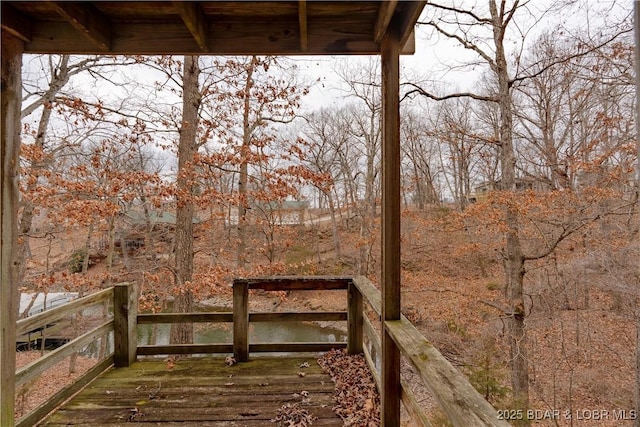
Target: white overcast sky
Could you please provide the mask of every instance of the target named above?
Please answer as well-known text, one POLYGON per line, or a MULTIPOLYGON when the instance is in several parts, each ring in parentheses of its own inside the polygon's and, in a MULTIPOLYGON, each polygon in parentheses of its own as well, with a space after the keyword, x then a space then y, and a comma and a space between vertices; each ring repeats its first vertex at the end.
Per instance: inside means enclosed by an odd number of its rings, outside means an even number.
MULTIPOLYGON (((513 26, 506 46, 510 55, 531 46, 540 34, 559 25, 564 26, 569 33, 587 32, 594 36, 597 29, 614 25, 620 22, 632 12, 634 0, 531 0, 519 2, 528 8, 516 16, 517 26, 513 26), (554 10, 552 7, 567 3, 565 8, 554 10), (526 37, 522 37, 521 33, 526 33, 526 37)), ((432 85, 444 92, 449 92, 472 89, 484 71, 483 67, 465 68, 460 66, 477 58, 474 53, 443 37, 436 37, 425 25, 416 27, 416 47, 415 54, 401 56, 401 79, 432 85)), ((366 58, 353 57, 319 57, 313 58, 301 57, 300 68, 309 75, 311 80, 320 79, 320 84, 315 84, 304 101, 305 107, 313 109, 322 106, 330 107, 344 102, 344 94, 336 89, 340 84, 331 66, 340 58, 346 58, 354 66, 366 58)), ((442 0, 442 4, 471 5, 474 11, 483 16, 489 16, 487 9, 488 0, 442 0)), ((430 10, 428 5, 419 20, 427 20, 430 10)))

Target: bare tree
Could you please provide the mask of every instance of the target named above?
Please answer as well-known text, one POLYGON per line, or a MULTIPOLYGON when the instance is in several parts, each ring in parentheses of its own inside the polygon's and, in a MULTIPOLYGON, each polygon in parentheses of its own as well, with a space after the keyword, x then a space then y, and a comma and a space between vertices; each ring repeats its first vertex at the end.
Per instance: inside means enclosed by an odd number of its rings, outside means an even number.
POLYGON ((354 66, 349 66, 344 63, 338 66, 337 73, 348 88, 345 92, 348 98, 353 98, 356 102, 350 105, 348 110, 351 125, 349 129, 352 139, 360 153, 357 169, 364 171, 364 193, 354 207, 360 219, 360 250, 358 262, 358 274, 367 275, 372 262, 371 255, 373 239, 372 234, 373 220, 376 214, 377 198, 379 193, 378 182, 378 176, 380 172, 381 135, 381 89, 379 68, 380 64, 378 60, 371 58, 368 62, 354 66))
POLYGON ((416 204, 422 211, 427 204, 439 204, 442 198, 437 181, 438 170, 434 166, 436 154, 436 148, 435 139, 432 132, 427 128, 427 124, 421 120, 416 111, 407 109, 403 113, 403 120, 401 126, 402 149, 407 162, 404 166, 405 174, 409 176, 410 186, 414 189, 412 202, 416 204))
POLYGON ((320 175, 321 179, 317 180, 313 184, 327 201, 331 216, 333 240, 336 257, 340 258, 341 254, 340 240, 338 228, 337 211, 337 203, 335 195, 336 181, 340 180, 341 169, 338 153, 346 148, 350 139, 349 135, 345 130, 339 113, 328 110, 321 110, 309 115, 306 119, 306 125, 304 129, 306 146, 302 160, 313 170, 320 175))
MULTIPOLYGON (((521 4, 516 0, 507 5, 505 0, 498 5, 490 0, 485 15, 481 15, 474 10, 434 3, 428 5, 432 10, 434 19, 421 23, 433 29, 437 34, 456 41, 464 47, 477 54, 480 60, 488 65, 497 84, 497 90, 489 95, 470 93, 434 96, 415 84, 409 93, 415 92, 437 100, 441 100, 463 96, 496 103, 500 113, 499 141, 501 169, 501 188, 508 191, 515 190, 516 176, 516 161, 513 143, 513 117, 511 87, 513 82, 510 77, 505 46, 506 32, 521 4), (492 35, 479 40, 466 29, 480 26, 492 35), (455 22, 449 29, 448 22, 455 22)), ((511 380, 514 397, 521 408, 527 408, 529 396, 528 363, 526 342, 525 311, 523 288, 524 266, 524 257, 519 235, 519 221, 517 212, 507 204, 504 212, 507 226, 504 254, 505 261, 506 295, 510 303, 510 313, 507 321, 511 352, 511 380)))
POLYGON ((251 56, 253 57, 232 59, 220 65, 225 67, 225 83, 219 92, 230 105, 228 118, 237 118, 236 123, 231 125, 224 136, 227 143, 226 149, 232 152, 238 169, 237 199, 238 215, 238 228, 237 267, 241 269, 246 266, 248 247, 248 216, 253 197, 252 192, 260 192, 267 188, 266 181, 259 176, 261 170, 266 171, 268 161, 270 157, 266 147, 275 140, 272 125, 289 123, 295 119, 295 110, 299 105, 300 98, 307 90, 298 87, 295 77, 295 69, 291 69, 283 58, 251 56), (275 69, 281 74, 277 79, 274 75, 275 69))
POLYGON ((562 28, 540 36, 530 58, 522 60, 531 62, 530 68, 540 67, 547 70, 520 83, 515 94, 515 101, 517 105, 517 133, 522 142, 519 148, 523 173, 540 180, 547 180, 553 189, 575 189, 585 185, 609 185, 629 177, 633 162, 626 156, 623 146, 631 140, 632 120, 626 112, 631 109, 633 85, 624 77, 631 66, 629 43, 622 41, 602 47, 588 55, 572 56, 577 44, 585 43, 562 36, 562 28), (571 58, 559 64, 555 59, 560 57, 571 58))
MULTIPOLYGON (((486 7, 466 7, 430 2, 427 7, 429 20, 421 23, 431 29, 433 34, 454 41, 477 58, 469 64, 476 67, 481 64, 488 69, 488 83, 482 92, 466 92, 438 95, 410 82, 406 96, 420 94, 434 100, 442 101, 447 99, 465 97, 492 103, 496 105, 498 130, 495 143, 499 150, 500 178, 498 188, 507 194, 513 194, 517 188, 517 161, 514 136, 514 87, 546 72, 556 64, 589 54, 616 39, 624 30, 616 31, 608 37, 602 37, 601 42, 593 45, 578 45, 569 57, 563 56, 555 58, 547 64, 525 67, 522 62, 526 36, 532 27, 526 23, 531 17, 535 21, 551 11, 546 9, 534 18, 530 3, 518 0, 508 1, 488 0, 486 7), (516 34, 517 51, 513 52, 514 63, 510 64, 508 60, 507 42, 512 31, 516 34)), ((504 202, 502 210, 505 225, 503 255, 506 286, 505 296, 509 302, 509 308, 505 311, 510 351, 512 392, 516 405, 523 409, 528 408, 529 394, 529 377, 525 321, 526 315, 524 291, 525 262, 535 260, 548 255, 569 235, 577 229, 573 226, 561 227, 557 235, 544 244, 544 248, 526 254, 521 239, 522 227, 516 204, 504 202)))

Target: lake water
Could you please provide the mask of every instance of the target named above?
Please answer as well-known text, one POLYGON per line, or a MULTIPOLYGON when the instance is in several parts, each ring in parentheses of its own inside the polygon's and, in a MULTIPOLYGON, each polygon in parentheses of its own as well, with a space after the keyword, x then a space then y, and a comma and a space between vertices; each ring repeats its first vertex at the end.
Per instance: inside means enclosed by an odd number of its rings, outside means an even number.
MULTIPOLYGON (((249 326, 249 343, 301 342, 346 342, 346 332, 337 328, 325 327, 309 322, 252 322, 249 326)), ((200 344, 233 343, 232 323, 223 324, 194 324, 194 342, 200 344)), ((151 345, 154 325, 145 324, 138 326, 138 345, 151 345)), ((164 345, 169 344, 170 325, 166 324, 156 325, 156 345, 164 345)))
MULTIPOLYGON (((312 322, 252 322, 249 326, 249 343, 303 342, 345 342, 347 338, 346 331, 336 327, 325 327, 312 322)), ((194 325, 194 344, 232 344, 233 340, 232 323, 223 323, 215 324, 199 323, 194 325)), ((138 345, 169 345, 170 324, 144 324, 138 326, 138 345), (155 343, 152 342, 154 333, 155 326, 155 343)), ((81 354, 87 357, 98 357, 100 346, 99 339, 86 347, 81 354)), ((107 351, 113 351, 113 333, 107 337, 107 351)))

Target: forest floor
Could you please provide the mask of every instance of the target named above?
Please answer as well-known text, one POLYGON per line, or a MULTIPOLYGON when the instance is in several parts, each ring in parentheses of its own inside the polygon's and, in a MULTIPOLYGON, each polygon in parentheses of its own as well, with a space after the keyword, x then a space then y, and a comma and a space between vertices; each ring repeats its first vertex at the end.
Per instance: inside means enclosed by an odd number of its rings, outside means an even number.
MULTIPOLYGON (((576 241, 560 247, 551 261, 540 262, 530 266, 527 278, 527 316, 530 396, 534 424, 542 426, 632 426, 636 335, 634 305, 617 286, 618 282, 603 271, 598 261, 615 250, 623 260, 637 259, 638 241, 618 241, 614 248, 602 240, 591 239, 589 245, 577 250, 576 241)), ((436 230, 433 225, 441 211, 428 213, 411 213, 403 217, 402 290, 403 312, 418 328, 451 362, 465 373, 480 392, 502 413, 507 415, 512 403, 509 391, 509 349, 505 336, 502 262, 493 235, 473 236, 463 229, 456 232, 436 230)), ((341 254, 336 257, 329 225, 325 224, 315 228, 295 229, 278 250, 279 259, 286 267, 283 274, 311 274, 354 275, 362 243, 355 229, 340 227, 341 254)), ((295 292, 288 295, 257 293, 250 298, 251 308, 258 311, 281 310, 339 310, 346 307, 346 296, 338 292, 295 292)), ((41 240, 32 242, 33 257, 28 271, 33 275, 47 264, 53 266, 64 265, 72 251, 85 243, 81 232, 75 231, 57 239, 51 247, 41 240)), ((217 232, 201 231, 196 238, 196 271, 210 271, 213 265, 231 265, 234 254, 229 250, 225 258, 222 250, 230 241, 223 230, 217 232)), ((431 411, 435 418, 435 425, 446 425, 427 390, 410 367, 405 365, 403 372, 418 395, 420 403, 431 411)), ((209 305, 231 307, 230 285, 228 281, 201 297, 209 305)), ((377 284, 379 276, 379 231, 375 238, 367 243, 372 248, 368 277, 377 284)), ((105 272, 104 261, 100 261, 87 272, 98 280, 105 272)), ((251 255, 256 264, 260 264, 260 255, 255 250, 251 255)), ((169 251, 168 247, 156 246, 156 252, 169 251)), ((47 382, 62 382, 61 378, 48 378, 47 382)), ((620 269, 633 268, 621 263, 620 269)), ((64 378, 69 371, 61 368, 64 378)), ((144 260, 142 249, 137 256, 144 260)), ((621 270, 620 277, 629 273, 621 270)))

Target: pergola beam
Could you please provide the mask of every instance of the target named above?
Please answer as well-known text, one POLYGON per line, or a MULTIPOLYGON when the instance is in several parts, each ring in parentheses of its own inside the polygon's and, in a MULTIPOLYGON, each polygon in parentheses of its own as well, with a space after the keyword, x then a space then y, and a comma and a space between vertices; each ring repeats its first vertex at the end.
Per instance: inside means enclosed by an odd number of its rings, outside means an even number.
POLYGON ((306 0, 299 0, 298 5, 299 36, 300 40, 300 48, 301 52, 308 52, 308 32, 307 9, 307 5, 306 0))
POLYGON ((65 2, 50 2, 53 8, 77 30, 81 32, 94 45, 101 51, 108 52, 111 48, 111 28, 108 18, 104 16, 93 6, 84 4, 65 2))
POLYGON ((374 29, 374 42, 380 43, 385 34, 392 28, 399 33, 399 39, 401 48, 401 54, 413 54, 415 51, 415 33, 412 23, 416 22, 426 2, 410 3, 404 4, 402 8, 398 7, 398 0, 387 1, 381 2, 374 29))
POLYGON ((178 12, 189 31, 202 51, 207 52, 209 49, 207 41, 207 32, 206 30, 207 26, 206 19, 198 3, 196 2, 173 1, 174 6, 178 12))

